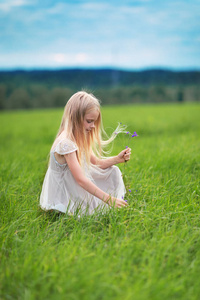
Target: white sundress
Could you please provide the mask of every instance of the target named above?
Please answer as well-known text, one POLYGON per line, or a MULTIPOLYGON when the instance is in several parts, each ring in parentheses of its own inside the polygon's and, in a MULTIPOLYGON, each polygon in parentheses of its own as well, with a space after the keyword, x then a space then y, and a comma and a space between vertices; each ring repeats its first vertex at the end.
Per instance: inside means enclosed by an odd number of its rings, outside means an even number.
MULTIPOLYGON (((68 139, 64 138, 58 142, 58 143, 50 152, 50 162, 44 180, 40 197, 40 205, 43 210, 54 210, 65 213, 74 214, 78 211, 78 215, 87 214, 91 214, 98 210, 98 211, 102 211, 102 209, 108 209, 110 206, 98 198, 94 196, 82 188, 75 180, 66 162, 62 165, 55 159, 55 152, 61 155, 72 153, 78 149, 75 143, 68 139)), ((125 188, 121 172, 117 166, 113 166, 106 169, 102 169, 95 165, 89 165, 85 162, 83 165, 85 176, 90 179, 93 183, 105 192, 120 199, 124 198, 125 192, 125 188)))

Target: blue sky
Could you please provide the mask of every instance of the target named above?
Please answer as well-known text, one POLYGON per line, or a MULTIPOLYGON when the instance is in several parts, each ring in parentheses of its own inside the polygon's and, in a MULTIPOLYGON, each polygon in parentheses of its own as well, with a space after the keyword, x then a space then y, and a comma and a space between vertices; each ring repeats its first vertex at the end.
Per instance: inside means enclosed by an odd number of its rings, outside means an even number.
POLYGON ((165 68, 176 69, 200 69, 200 0, 118 0, 87 1, 77 0, 72 1, 56 0, 0 0, 0 69, 33 68, 97 67, 113 67, 125 69, 165 68))

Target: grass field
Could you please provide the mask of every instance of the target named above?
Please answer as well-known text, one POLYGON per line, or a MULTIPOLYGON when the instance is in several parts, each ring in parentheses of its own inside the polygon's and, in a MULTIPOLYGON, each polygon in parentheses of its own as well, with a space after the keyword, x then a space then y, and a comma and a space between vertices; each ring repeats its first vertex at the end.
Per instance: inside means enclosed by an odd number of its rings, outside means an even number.
MULTIPOLYGON (((41 211, 39 207, 39 196, 48 161, 48 153, 60 123, 62 110, 49 110, 4 112, 0 114, 0 150, 1 190, 0 213, 1 217, 0 230, 1 241, 0 262, 0 299, 69 299, 98 300, 102 299, 131 300, 200 299, 200 286, 199 282, 200 266, 200 217, 199 200, 200 134, 200 106, 196 104, 106 107, 102 108, 104 125, 108 132, 120 122, 127 124, 130 131, 136 131, 140 136, 129 141, 125 135, 117 137, 114 143, 113 154, 117 153, 128 144, 132 147, 132 160, 125 165, 126 186, 132 190, 127 195, 129 207, 121 210, 112 210, 108 213, 100 216, 94 215, 81 218, 41 211)), ((124 166, 120 165, 121 169, 124 173, 124 166)))

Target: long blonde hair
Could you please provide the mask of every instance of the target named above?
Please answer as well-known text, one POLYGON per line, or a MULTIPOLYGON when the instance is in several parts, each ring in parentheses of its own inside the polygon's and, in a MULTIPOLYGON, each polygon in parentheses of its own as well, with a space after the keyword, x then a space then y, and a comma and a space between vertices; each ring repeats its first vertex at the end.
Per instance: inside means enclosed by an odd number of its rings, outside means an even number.
POLYGON ((83 91, 79 91, 73 95, 68 101, 65 107, 60 127, 58 132, 57 137, 64 131, 66 135, 66 137, 75 142, 78 148, 77 155, 78 160, 81 165, 84 152, 84 154, 87 162, 90 163, 90 156, 93 150, 98 157, 100 157, 107 152, 103 148, 114 140, 117 134, 126 130, 119 125, 113 133, 110 138, 108 138, 103 128, 100 106, 100 102, 93 94, 83 91), (85 114, 93 110, 97 110, 99 113, 97 120, 95 122, 95 128, 87 134, 83 124, 85 114), (102 134, 106 136, 108 140, 103 140, 102 134))

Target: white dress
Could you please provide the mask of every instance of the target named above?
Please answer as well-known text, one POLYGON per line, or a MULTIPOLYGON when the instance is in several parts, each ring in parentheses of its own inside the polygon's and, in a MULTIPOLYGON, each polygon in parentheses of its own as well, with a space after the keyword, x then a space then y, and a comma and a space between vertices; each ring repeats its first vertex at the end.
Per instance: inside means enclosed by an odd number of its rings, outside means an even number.
MULTIPOLYGON (((78 149, 75 143, 68 139, 64 138, 58 142, 56 146, 50 151, 50 161, 48 169, 45 176, 40 197, 40 205, 43 210, 56 210, 65 213, 74 214, 78 212, 78 215, 87 214, 91 214, 97 211, 110 208, 110 206, 98 198, 89 193, 78 184, 74 178, 67 164, 68 163, 60 164, 55 157, 55 152, 61 155, 72 153, 78 149)), ((106 169, 102 169, 97 166, 93 165, 88 166, 86 162, 83 165, 85 176, 90 179, 93 183, 105 192, 120 199, 124 198, 125 192, 125 188, 121 172, 117 166, 113 166, 106 169)))

